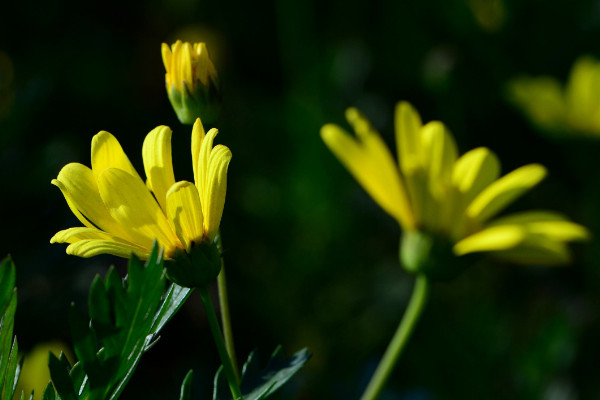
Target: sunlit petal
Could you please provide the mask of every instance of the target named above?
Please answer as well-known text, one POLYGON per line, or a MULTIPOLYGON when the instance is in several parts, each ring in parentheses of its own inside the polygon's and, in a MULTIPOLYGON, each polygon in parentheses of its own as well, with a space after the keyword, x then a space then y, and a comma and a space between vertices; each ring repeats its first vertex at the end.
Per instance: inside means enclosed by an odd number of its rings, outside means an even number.
POLYGON ((109 240, 130 244, 135 246, 124 239, 95 228, 81 227, 76 227, 70 228, 58 232, 51 238, 50 243, 73 243, 82 240, 94 239, 109 240))
POLYGON ((201 118, 197 118, 193 126, 191 143, 192 161, 194 177, 194 181, 198 189, 199 181, 199 164, 200 150, 205 137, 205 131, 202 123, 200 119, 201 118))
POLYGON ((355 139, 336 125, 329 124, 322 127, 321 132, 322 139, 329 148, 378 204, 404 227, 413 228, 415 224, 413 216, 403 189, 397 167, 385 145, 372 145, 369 150, 361 141, 355 139), (377 154, 375 150, 376 146, 382 153, 377 154))
POLYGON ((177 235, 187 250, 190 249, 192 241, 201 241, 203 234, 203 221, 202 208, 196 187, 191 183, 186 181, 182 181, 173 185, 170 189, 167 195, 167 215, 173 226, 177 235))
POLYGON ((172 162, 171 147, 171 129, 165 126, 159 126, 151 131, 146 137, 143 144, 142 152, 148 188, 153 192, 162 209, 166 214, 166 196, 169 189, 175 182, 172 162))
POLYGON ((53 180, 52 184, 57 185, 65 197, 69 206, 78 219, 88 228, 92 228, 97 227, 107 232, 131 241, 135 241, 127 233, 112 217, 101 199, 96 182, 91 169, 81 164, 75 163, 71 163, 63 167, 59 173, 57 179, 53 180))
POLYGON ((88 240, 81 240, 69 245, 66 250, 67 254, 87 258, 103 254, 109 254, 125 258, 129 258, 132 253, 143 259, 148 259, 150 251, 144 250, 138 247, 123 243, 109 240, 104 240, 90 239, 88 240))
POLYGON ((226 146, 218 145, 213 150, 210 156, 207 180, 208 184, 206 202, 203 209, 204 215, 204 227, 207 236, 211 241, 218 233, 219 227, 223 212, 226 194, 227 180, 227 171, 232 156, 230 151, 226 146))
POLYGON ((116 138, 111 134, 105 131, 101 131, 93 137, 92 142, 91 161, 92 169, 96 182, 100 174, 107 168, 118 168, 130 174, 130 175, 139 177, 137 172, 129 160, 116 138))
POLYGON ((120 169, 114 168, 108 168, 101 173, 98 180, 99 191, 102 198, 113 218, 121 224, 136 241, 145 248, 151 249, 155 239, 168 250, 182 247, 170 226, 165 215, 146 187, 140 179, 120 169))
POLYGON ((488 228, 469 236, 455 244, 453 250, 456 255, 464 255, 469 253, 480 252, 504 250, 514 248, 525 240, 526 236, 525 230, 517 226, 502 226, 496 227, 488 228))
POLYGON ((210 154, 213 148, 213 143, 214 139, 218 133, 218 129, 211 128, 200 143, 200 150, 198 154, 198 178, 195 183, 201 198, 203 213, 205 219, 207 215, 208 189, 209 184, 207 180, 209 167, 210 154))
POLYGON ((467 208, 466 213, 469 217, 481 222, 487 220, 495 215, 508 205, 540 182, 546 176, 546 169, 542 166, 538 164, 531 164, 517 169, 499 179, 490 185, 479 194, 467 208))

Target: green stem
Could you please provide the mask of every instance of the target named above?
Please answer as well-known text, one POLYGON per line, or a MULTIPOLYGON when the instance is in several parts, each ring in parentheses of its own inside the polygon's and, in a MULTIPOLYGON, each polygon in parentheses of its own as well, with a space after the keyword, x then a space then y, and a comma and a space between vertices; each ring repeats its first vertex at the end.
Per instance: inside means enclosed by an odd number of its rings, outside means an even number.
POLYGON ((232 363, 237 380, 240 380, 237 359, 235 354, 235 350, 228 301, 225 270, 224 262, 222 260, 221 271, 218 277, 218 281, 219 301, 221 313, 221 319, 226 348, 232 363))
POLYGON ((207 317, 208 322, 223 366, 223 370, 228 381, 230 389, 234 399, 242 399, 242 394, 239 386, 239 382, 234 371, 231 360, 227 352, 223 338, 210 296, 207 286, 198 288, 198 289, 207 317))
MULTIPOLYGON (((219 302, 221 314, 221 320, 226 348, 232 363, 235 374, 238 381, 240 380, 238 365, 235 349, 228 300, 225 266, 223 258, 221 256, 221 270, 218 276, 218 282, 219 302)), ((217 246, 220 252, 222 252, 222 244, 220 232, 217 241, 217 246)))
POLYGON ((383 389, 413 330, 424 308, 426 302, 428 291, 428 279, 423 275, 418 275, 409 304, 403 317, 385 353, 360 400, 373 400, 377 399, 383 389))

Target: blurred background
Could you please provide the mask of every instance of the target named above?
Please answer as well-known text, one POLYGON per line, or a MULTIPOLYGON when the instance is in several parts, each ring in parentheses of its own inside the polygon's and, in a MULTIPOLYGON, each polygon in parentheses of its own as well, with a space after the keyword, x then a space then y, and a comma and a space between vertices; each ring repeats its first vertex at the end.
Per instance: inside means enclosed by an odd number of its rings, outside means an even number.
MULTIPOLYGON (((319 128, 328 121, 344 125, 343 112, 349 106, 358 106, 393 146, 393 111, 396 101, 409 100, 426 120, 442 119, 454 134, 461 153, 480 145, 491 147, 502 159, 504 173, 527 163, 540 162, 549 168, 549 177, 510 209, 544 208, 561 212, 600 233, 600 141, 571 132, 548 137, 507 100, 506 83, 516 75, 548 75, 564 83, 575 59, 584 54, 600 57, 600 1, 483 0, 397 1, 217 1, 172 0, 83 2, 71 0, 44 1, 4 2, 0 7, 0 160, 1 204, 0 257, 10 253, 17 265, 18 303, 15 331, 25 355, 42 342, 69 348, 67 308, 72 301, 85 310, 91 280, 114 264, 123 272, 126 261, 108 256, 85 259, 65 255, 65 245, 50 245, 49 238, 59 230, 80 225, 51 181, 69 161, 90 165, 90 138, 101 129, 115 134, 139 172, 143 170, 140 147, 147 132, 161 123, 172 127, 176 179, 191 179, 190 128, 180 125, 166 97, 160 44, 178 39, 206 42, 222 83, 223 101, 218 140, 233 151, 222 231, 237 352, 242 360, 256 347, 265 360, 279 343, 288 356, 306 345, 314 355, 305 368, 277 394, 277 399, 354 399, 363 391, 403 313, 415 279, 403 271, 396 258, 400 231, 396 223, 375 204, 320 141, 319 128)), ((434 283, 426 310, 381 399, 600 399, 600 261, 600 248, 594 238, 589 244, 575 246, 572 266, 556 268, 522 267, 490 261, 472 267, 450 283, 434 283)), ((220 364, 198 298, 193 297, 164 330, 159 344, 146 354, 122 398, 127 399, 176 399, 186 371, 194 368, 196 399, 211 399, 213 375, 220 364)))

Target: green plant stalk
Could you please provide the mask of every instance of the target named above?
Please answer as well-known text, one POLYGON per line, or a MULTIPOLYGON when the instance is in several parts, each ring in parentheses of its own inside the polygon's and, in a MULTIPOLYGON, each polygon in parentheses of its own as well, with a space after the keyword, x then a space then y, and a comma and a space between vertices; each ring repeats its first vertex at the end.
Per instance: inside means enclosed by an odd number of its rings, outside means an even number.
POLYGON ((224 342, 223 337, 214 309, 209 292, 208 287, 200 287, 198 289, 207 317, 208 322, 223 366, 223 370, 228 381, 230 389, 234 399, 241 399, 242 395, 238 380, 235 373, 231 360, 229 356, 224 342))
POLYGON ((428 291, 428 279, 423 275, 418 275, 409 304, 403 317, 385 353, 360 400, 374 400, 378 398, 381 393, 413 330, 424 308, 427 299, 428 291))
MULTIPOLYGON (((221 314, 221 319, 226 348, 233 366, 234 372, 238 381, 240 380, 238 365, 235 349, 228 300, 225 266, 223 258, 221 258, 221 270, 218 276, 218 282, 219 302, 221 314)), ((217 247, 222 253, 222 245, 220 233, 219 233, 217 241, 217 247)))

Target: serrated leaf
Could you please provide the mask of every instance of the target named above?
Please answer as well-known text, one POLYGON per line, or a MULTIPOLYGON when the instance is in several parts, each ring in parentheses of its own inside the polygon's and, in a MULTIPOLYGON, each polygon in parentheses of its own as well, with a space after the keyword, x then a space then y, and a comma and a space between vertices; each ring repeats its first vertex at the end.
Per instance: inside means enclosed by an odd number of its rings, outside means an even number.
MULTIPOLYGON (((266 367, 261 371, 258 367, 258 358, 255 351, 251 352, 243 368, 240 388, 243 394, 243 400, 263 400, 273 393, 284 384, 291 379, 293 375, 301 369, 311 356, 308 352, 306 348, 301 350, 294 354, 291 358, 286 360, 282 355, 281 346, 278 346, 272 355, 266 367)), ((222 373, 220 368, 215 377, 214 386, 213 400, 232 400, 227 381, 222 373)))
POLYGON ((12 399, 14 395, 19 377, 20 371, 20 365, 18 361, 18 344, 16 338, 13 337, 14 319, 17 305, 17 292, 15 286, 16 274, 14 264, 9 256, 2 261, 0 268, 0 369, 0 398, 5 399, 12 399))
POLYGON ((190 400, 192 399, 191 395, 192 391, 193 376, 193 372, 191 369, 186 375, 183 382, 181 387, 180 396, 179 400, 190 400))
POLYGON ((70 370, 70 365, 67 359, 61 354, 61 358, 57 358, 53 353, 49 353, 49 360, 48 364, 52 381, 56 391, 62 400, 77 400, 78 398, 71 378, 69 374, 70 370))
POLYGON ((3 315, 6 307, 12 297, 15 286, 16 273, 14 265, 9 255, 2 262, 0 266, 0 315, 3 315))
POLYGON ((164 297, 162 304, 157 314, 152 327, 152 331, 159 332, 162 328, 180 308, 191 294, 192 289, 186 288, 173 283, 172 283, 164 297))
POLYGON ((89 303, 89 319, 75 307, 71 307, 69 315, 75 352, 79 361, 71 368, 66 360, 50 359, 51 375, 56 391, 54 395, 62 400, 80 399, 91 400, 114 400, 119 397, 137 366, 142 355, 156 342, 160 330, 182 305, 189 296, 190 290, 173 285, 165 292, 166 278, 162 257, 156 244, 149 258, 144 265, 135 255, 129 260, 127 276, 122 280, 113 267, 110 268, 104 281, 99 277, 95 278, 90 288, 89 303))
MULTIPOLYGON (((43 395, 42 400, 56 400, 55 397, 55 393, 54 388, 51 382, 49 382, 44 391, 43 395)), ((32 394, 30 399, 33 399, 33 392, 32 394)))

